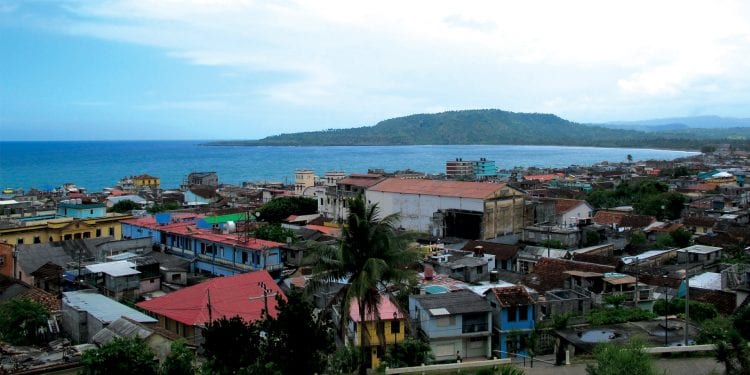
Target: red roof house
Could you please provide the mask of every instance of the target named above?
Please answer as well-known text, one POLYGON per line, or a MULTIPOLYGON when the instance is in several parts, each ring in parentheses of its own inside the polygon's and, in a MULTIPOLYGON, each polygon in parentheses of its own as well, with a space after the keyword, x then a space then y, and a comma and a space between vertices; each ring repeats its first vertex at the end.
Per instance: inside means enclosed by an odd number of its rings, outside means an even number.
POLYGON ((138 303, 137 306, 159 319, 159 325, 163 328, 176 333, 194 343, 200 336, 199 330, 211 321, 224 317, 229 318, 237 316, 248 322, 261 319, 266 303, 268 307, 268 313, 275 317, 277 313, 276 295, 286 297, 267 271, 263 270, 232 276, 214 278, 200 284, 185 288, 163 296, 138 303), (264 296, 264 286, 267 291, 264 296))

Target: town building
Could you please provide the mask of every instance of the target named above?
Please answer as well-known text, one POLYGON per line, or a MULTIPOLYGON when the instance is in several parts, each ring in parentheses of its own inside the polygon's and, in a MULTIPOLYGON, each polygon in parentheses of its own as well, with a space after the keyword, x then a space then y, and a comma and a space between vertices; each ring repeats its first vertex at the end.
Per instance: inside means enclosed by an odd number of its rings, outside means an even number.
POLYGON ((367 360, 368 368, 377 368, 385 354, 388 346, 402 343, 405 337, 405 315, 400 311, 395 303, 387 296, 381 295, 377 308, 374 312, 365 312, 365 321, 362 321, 358 308, 358 303, 356 299, 353 299, 350 304, 347 336, 349 340, 350 344, 357 346, 368 346, 370 355, 367 360))
POLYGON ((409 296, 409 316, 416 324, 420 335, 428 341, 436 361, 449 361, 453 362, 459 359, 480 357, 485 358, 491 358, 492 352, 491 338, 492 320, 492 310, 488 301, 471 291, 467 290, 460 290, 452 292, 436 294, 415 295, 409 296))
POLYGON ((130 238, 144 238, 151 237, 156 244, 169 253, 188 259, 195 260, 192 264, 192 271, 218 276, 227 276, 250 271, 266 270, 278 276, 283 268, 283 264, 280 247, 282 243, 257 239, 249 236, 246 231, 235 231, 237 223, 233 220, 244 214, 226 215, 203 218, 189 215, 174 215, 168 214, 159 214, 154 217, 128 220, 123 222, 124 235, 130 238))
POLYGON ((484 293, 493 311, 493 326, 499 337, 499 358, 512 358, 516 355, 527 356, 532 334, 534 330, 535 320, 534 302, 525 287, 521 286, 495 287, 484 293))
POLYGON ((215 188, 218 187, 219 183, 218 176, 216 172, 210 171, 212 172, 193 172, 188 175, 184 183, 184 191, 188 188, 193 185, 198 185, 211 186, 215 188))
POLYGON ((62 309, 62 330, 76 343, 86 343, 91 342, 94 336, 101 330, 116 320, 125 317, 140 323, 154 324, 159 321, 134 309, 100 294, 93 290, 63 292, 62 309))
POLYGON ((42 243, 71 240, 71 239, 94 238, 109 236, 119 240, 122 235, 120 221, 133 217, 130 215, 106 212, 105 204, 99 203, 86 203, 75 200, 70 200, 59 205, 57 211, 58 216, 37 218, 29 217, 14 221, 6 225, 0 227, 0 242, 4 242, 12 245, 42 243))
POLYGON ((359 195, 364 195, 366 190, 384 179, 383 175, 379 174, 369 174, 352 174, 344 178, 336 180, 333 185, 326 185, 325 195, 318 199, 318 212, 322 214, 327 220, 336 222, 345 220, 349 213, 347 205, 348 200, 359 195))
POLYGON ((213 278, 200 284, 184 288, 160 297, 137 303, 136 306, 158 319, 158 326, 182 337, 191 345, 200 345, 203 339, 202 332, 208 324, 222 318, 230 318, 238 316, 248 323, 262 319, 266 313, 274 318, 278 314, 276 296, 286 297, 267 271, 256 271, 232 276, 213 278))
POLYGON ((304 190, 309 187, 315 186, 316 177, 313 170, 305 169, 299 169, 294 172, 295 179, 294 182, 294 191, 295 195, 303 195, 304 190))
POLYGON ((472 239, 490 239, 508 234, 519 233, 523 227, 525 202, 523 193, 504 184, 496 183, 416 179, 404 179, 390 178, 377 183, 366 190, 366 198, 369 204, 378 204, 383 216, 396 213, 400 215, 397 225, 403 229, 426 233, 438 238, 453 237, 472 239))
POLYGON ((138 191, 145 188, 149 188, 154 191, 159 190, 160 188, 160 178, 146 174, 141 174, 143 175, 135 176, 131 177, 135 190, 138 191))

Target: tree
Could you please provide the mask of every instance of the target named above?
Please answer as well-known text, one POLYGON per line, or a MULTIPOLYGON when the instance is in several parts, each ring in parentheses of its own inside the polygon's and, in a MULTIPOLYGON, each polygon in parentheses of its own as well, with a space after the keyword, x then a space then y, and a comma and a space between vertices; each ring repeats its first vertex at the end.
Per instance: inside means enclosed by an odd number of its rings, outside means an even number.
POLYGON ((741 336, 746 340, 750 340, 750 306, 745 305, 736 312, 733 318, 733 325, 737 332, 741 336))
POLYGON ((585 231, 585 242, 587 246, 592 246, 597 245, 601 242, 601 238, 599 233, 596 231, 585 231))
MULTIPOLYGON (((377 316, 377 307, 381 297, 380 289, 391 283, 401 283, 414 277, 414 272, 406 268, 418 259, 418 253, 407 246, 409 238, 397 232, 395 226, 398 216, 390 215, 380 218, 380 208, 376 205, 366 205, 361 194, 348 201, 350 211, 337 246, 320 247, 313 253, 313 259, 315 279, 313 285, 323 282, 331 282, 344 279, 348 281, 341 291, 340 310, 346 314, 352 301, 356 301, 360 321, 365 322, 366 312, 377 316)), ((361 345, 362 359, 369 355, 366 345, 361 345)), ((363 330, 362 344, 368 342, 367 330, 363 330)), ((367 369, 363 359, 359 370, 363 375, 367 369)), ((341 319, 342 325, 346 324, 346 319, 341 319)))
POLYGON ((258 211, 262 220, 273 223, 279 223, 291 215, 302 215, 313 214, 317 212, 317 202, 315 199, 306 197, 281 197, 272 200, 261 207, 258 211))
POLYGON ((248 323, 238 316, 230 318, 223 317, 208 324, 203 332, 204 342, 202 346, 204 350, 204 354, 208 361, 204 365, 206 369, 216 374, 233 374, 242 369, 254 365, 259 362, 263 350, 260 323, 248 323))
POLYGON ((627 154, 627 158, 626 156, 628 162, 631 163, 633 160, 633 158, 631 154, 627 154))
POLYGON ((284 243, 286 244, 287 238, 293 239, 295 238, 295 234, 293 230, 287 228, 283 228, 279 223, 271 223, 269 224, 259 225, 254 232, 254 237, 261 239, 284 243))
POLYGON ((606 304, 614 306, 614 308, 618 308, 625 302, 626 298, 624 294, 609 294, 604 297, 604 301, 606 304))
POLYGON ((637 248, 642 246, 647 243, 647 238, 645 234, 642 232, 638 231, 631 234, 629 242, 630 245, 637 248))
POLYGON ((136 210, 142 208, 138 204, 131 200, 121 200, 113 205, 109 210, 110 212, 123 213, 127 213, 133 210, 136 210))
POLYGON ((424 364, 428 364, 434 360, 429 344, 415 338, 408 337, 401 343, 389 347, 385 357, 384 362, 388 367, 399 367, 418 366, 424 364))
POLYGON ((674 241, 672 237, 669 233, 659 233, 661 234, 657 235, 656 240, 654 246, 659 249, 664 249, 674 247, 675 245, 674 241))
POLYGON ((45 307, 41 304, 30 299, 18 298, 0 304, 0 336, 4 340, 14 345, 24 345, 41 344, 44 340, 44 336, 39 334, 41 328, 46 331, 47 321, 49 314, 45 307))
POLYGON ((594 349, 593 355, 596 362, 592 364, 587 365, 586 370, 589 375, 653 375, 657 374, 650 357, 643 351, 643 344, 636 341, 631 341, 625 345, 609 343, 598 344, 594 349))
POLYGON ((267 316, 264 326, 266 331, 266 341, 262 362, 275 364, 274 368, 284 374, 306 374, 321 373, 325 368, 328 354, 333 351, 334 346, 333 339, 329 332, 329 326, 321 317, 314 314, 312 304, 305 299, 301 289, 293 288, 286 296, 286 300, 277 295, 277 308, 278 314, 276 318, 267 316))
POLYGON ((671 232, 670 235, 675 245, 681 248, 690 246, 692 239, 692 233, 684 228, 680 228, 675 231, 671 232))
POLYGON ((170 353, 165 359, 160 372, 161 375, 181 375, 194 373, 193 362, 194 356, 192 351, 188 348, 183 340, 179 340, 171 343, 170 353))
POLYGON ((79 374, 86 375, 128 375, 132 374, 147 375, 156 375, 158 368, 154 353, 142 339, 137 338, 118 338, 102 346, 102 347, 84 352, 81 358, 81 364, 83 368, 79 374))

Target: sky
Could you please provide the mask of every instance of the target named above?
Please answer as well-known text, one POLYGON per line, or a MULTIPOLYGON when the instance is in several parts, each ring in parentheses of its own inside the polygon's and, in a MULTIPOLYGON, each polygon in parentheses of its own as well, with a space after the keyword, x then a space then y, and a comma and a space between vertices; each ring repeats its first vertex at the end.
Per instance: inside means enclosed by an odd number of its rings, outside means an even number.
POLYGON ((552 113, 569 120, 586 123, 702 115, 750 118, 750 1, 631 0, 427 1, 161 0, 125 1, 35 0, 0 0, 0 140, 256 139, 275 134, 373 125, 382 120, 412 114, 468 109, 495 108, 512 111, 552 113))

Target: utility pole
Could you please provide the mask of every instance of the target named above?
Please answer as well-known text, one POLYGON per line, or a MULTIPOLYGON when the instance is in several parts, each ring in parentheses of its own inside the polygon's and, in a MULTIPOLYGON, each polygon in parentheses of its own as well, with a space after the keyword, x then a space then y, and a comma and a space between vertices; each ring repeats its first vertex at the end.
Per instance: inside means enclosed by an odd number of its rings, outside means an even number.
POLYGON ((209 324, 211 324, 213 320, 212 317, 212 309, 210 297, 210 291, 211 290, 207 289, 207 307, 209 318, 209 324))
POLYGON ((688 270, 689 266, 689 255, 686 250, 686 256, 685 279, 685 284, 686 288, 685 299, 685 316, 684 339, 684 345, 687 346, 689 345, 689 338, 688 334, 689 328, 689 278, 688 270))

